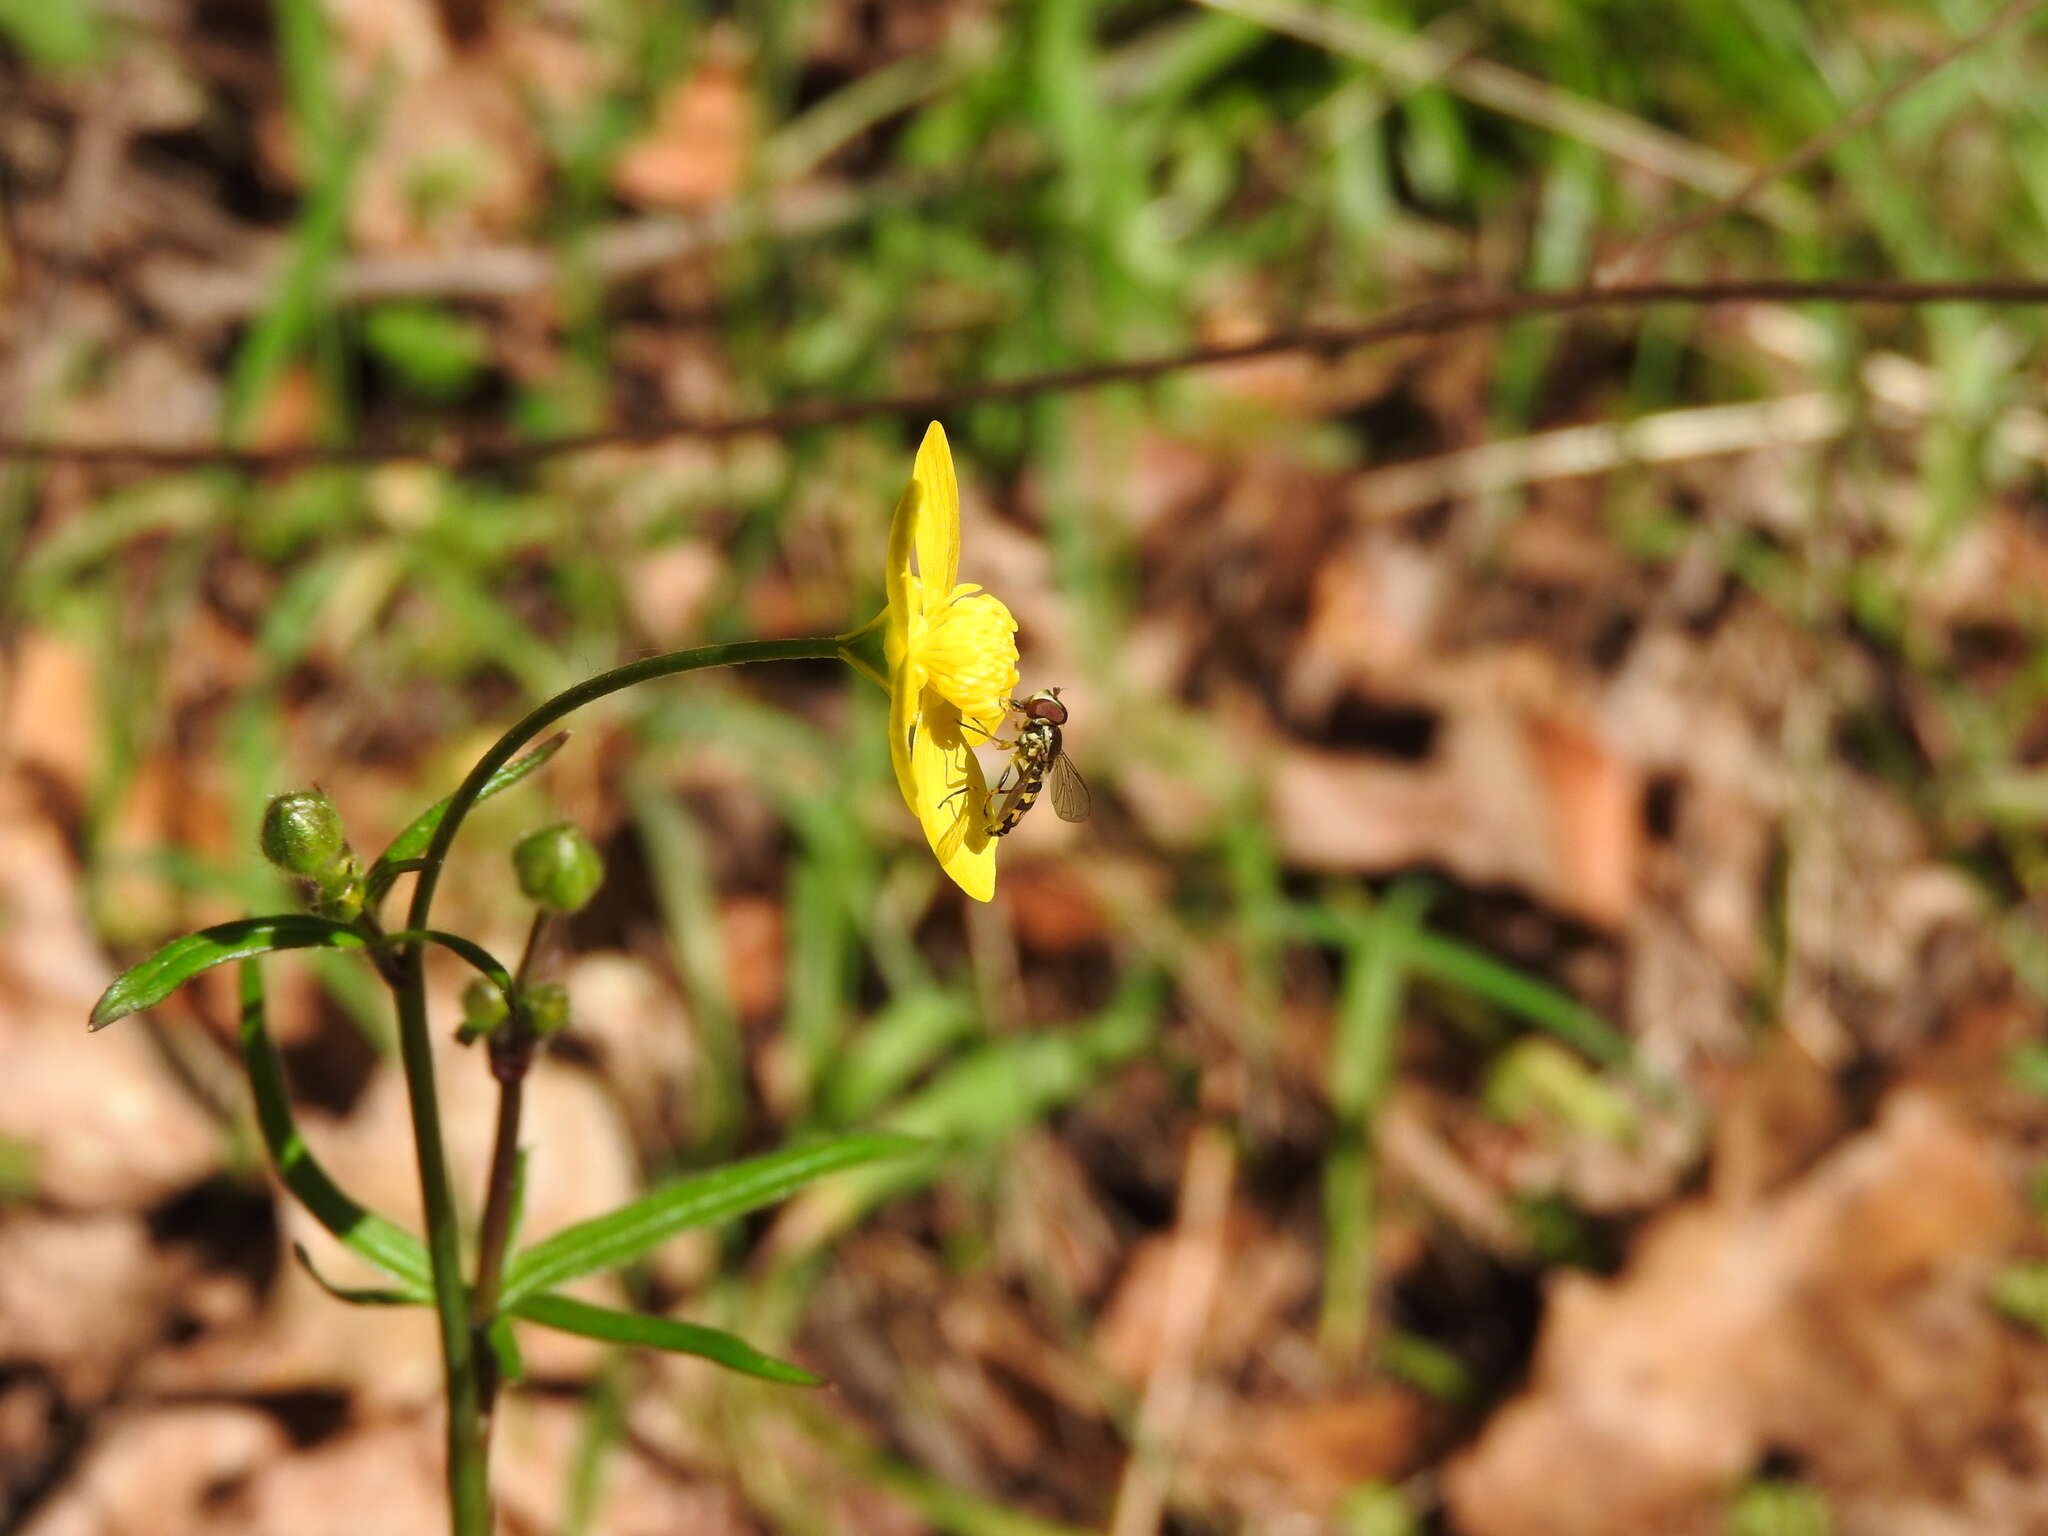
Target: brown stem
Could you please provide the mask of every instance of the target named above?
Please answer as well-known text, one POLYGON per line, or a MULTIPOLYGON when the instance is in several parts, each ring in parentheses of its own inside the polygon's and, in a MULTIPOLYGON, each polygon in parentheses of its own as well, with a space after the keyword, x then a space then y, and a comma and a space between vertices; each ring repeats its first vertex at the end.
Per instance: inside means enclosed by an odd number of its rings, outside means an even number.
MULTIPOLYGON (((516 1003, 488 1042, 488 1058, 500 1090, 495 1136, 480 1232, 476 1279, 471 1291, 470 1322, 481 1372, 480 1410, 486 1440, 500 1377, 486 1334, 496 1316, 518 1185, 518 1142, 523 1105, 523 1086, 535 1052, 536 1041, 522 1001, 516 1003)), ((546 910, 536 910, 515 977, 515 999, 522 993, 538 954, 548 918, 546 910)))
POLYGON ((792 432, 889 417, 917 421, 954 413, 967 406, 1018 401, 1110 385, 1141 383, 1179 372, 1292 352, 1336 353, 1395 340, 1535 317, 1672 304, 1795 303, 1869 304, 1908 307, 1964 302, 1992 305, 2048 305, 2048 281, 2005 278, 1921 282, 1884 279, 1811 280, 1769 278, 1718 282, 1649 282, 1553 292, 1471 292, 1428 298, 1354 323, 1311 326, 1233 343, 890 396, 809 400, 758 415, 668 417, 622 428, 537 440, 496 437, 448 438, 429 445, 382 442, 244 450, 215 445, 168 446, 136 442, 71 443, 0 435, 0 462, 24 460, 165 469, 204 467, 260 471, 320 464, 435 463, 456 470, 533 461, 600 448, 690 438, 712 441, 792 432))

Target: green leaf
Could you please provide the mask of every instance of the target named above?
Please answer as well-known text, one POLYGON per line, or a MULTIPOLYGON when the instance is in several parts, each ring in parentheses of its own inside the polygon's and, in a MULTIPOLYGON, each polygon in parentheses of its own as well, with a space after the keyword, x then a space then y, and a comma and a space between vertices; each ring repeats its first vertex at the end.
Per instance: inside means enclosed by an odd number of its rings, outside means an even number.
MULTIPOLYGON (((307 914, 281 914, 220 924, 174 939, 117 979, 97 1002, 88 1024, 92 1031, 163 1000, 194 975, 218 965, 276 951, 303 948, 340 950, 365 948, 370 942, 363 932, 347 924, 307 914)), ((478 944, 459 935, 432 929, 383 934, 379 946, 418 941, 441 945, 468 962, 510 998, 513 980, 505 966, 478 944)))
POLYGON ((514 981, 508 969, 486 949, 463 936, 436 929, 399 930, 381 936, 380 945, 387 946, 415 942, 431 943, 446 948, 467 962, 503 994, 509 1007, 514 1003, 514 981))
MULTIPOLYGON (((418 860, 428 847, 450 803, 446 797, 425 810, 400 832, 372 865, 367 877, 368 901, 374 907, 401 873, 419 868, 418 860)), ((568 739, 568 732, 560 732, 492 774, 477 797, 478 803, 510 788, 543 766, 568 739)))
POLYGON ((34 67, 57 70, 77 70, 94 62, 103 52, 104 32, 96 8, 77 0, 53 4, 45 0, 0 0, 0 35, 10 40, 34 67))
POLYGON ((191 977, 220 964, 279 950, 302 948, 360 948, 366 943, 362 934, 345 924, 305 914, 286 914, 227 922, 175 938, 117 979, 102 995, 90 1015, 89 1027, 94 1030, 162 1001, 191 977))
POLYGON ((858 1135, 792 1148, 683 1179, 609 1213, 557 1232, 516 1257, 508 1267, 503 1286, 503 1306, 516 1310, 520 1301, 582 1275, 628 1265, 680 1231, 728 1220, 777 1201, 825 1174, 918 1149, 923 1143, 911 1138, 885 1135, 858 1135))
POLYGON ((2048 1045, 2031 1041, 2014 1045, 2005 1054, 2003 1064, 2005 1075, 2016 1086, 2036 1096, 2048 1097, 2048 1045))
POLYGON ((1409 960, 1414 971, 1431 979, 1470 992, 1542 1028, 1603 1066, 1628 1067, 1633 1055, 1630 1039, 1604 1018, 1558 990, 1467 945, 1435 933, 1417 933, 1409 942, 1409 960))
POLYGON ((294 1241, 293 1250, 300 1265, 315 1282, 332 1297, 347 1304, 365 1306, 390 1306, 431 1305, 433 1300, 430 1292, 424 1290, 344 1287, 332 1281, 318 1269, 304 1245, 294 1241))
POLYGON ((486 1331, 486 1339, 496 1363, 501 1382, 514 1383, 523 1380, 525 1373, 523 1356, 509 1317, 502 1314, 494 1319, 486 1331))
POLYGON ((2048 1261, 2022 1261, 2008 1266, 1997 1275, 1991 1285, 1989 1298, 1993 1307, 2009 1319, 2048 1338, 2048 1261))
POLYGON ((367 348, 393 369, 407 386, 432 400, 443 401, 459 397, 489 360, 490 343, 483 329, 475 323, 429 305, 394 304, 374 308, 363 319, 363 339, 367 348))
POLYGON ((575 1334, 616 1343, 641 1346, 705 1358, 733 1370, 775 1382, 805 1386, 823 1386, 821 1377, 756 1350, 742 1339, 716 1329, 664 1317, 618 1311, 552 1294, 527 1297, 513 1311, 522 1319, 575 1334))
POLYGON ((348 1247, 425 1296, 431 1294, 431 1265, 423 1244, 410 1233, 363 1207, 336 1185, 303 1142, 294 1123, 278 1057, 266 1027, 263 991, 259 964, 247 958, 241 967, 241 1042, 244 1064, 252 1089, 260 1131, 281 1180, 325 1228, 348 1247))
POLYGON ((1326 1089, 1337 1126, 1324 1167, 1325 1269, 1319 1337, 1324 1350, 1336 1361, 1355 1362, 1367 1335, 1376 1212, 1371 1128, 1393 1075, 1408 987, 1407 964, 1410 943, 1420 929, 1430 895, 1426 884, 1405 879, 1369 914, 1345 914, 1354 926, 1335 1014, 1326 1089))
POLYGON ((1756 1480, 1738 1492, 1730 1506, 1725 1528, 1730 1536, 1828 1536, 1833 1526, 1826 1497, 1819 1489, 1795 1481, 1774 1478, 1756 1480))
POLYGON ((973 1033, 980 1019, 969 999, 938 990, 920 990, 888 1006, 866 1025, 831 1068, 819 1095, 825 1116, 841 1125, 866 1120, 930 1065, 944 1050, 973 1033))

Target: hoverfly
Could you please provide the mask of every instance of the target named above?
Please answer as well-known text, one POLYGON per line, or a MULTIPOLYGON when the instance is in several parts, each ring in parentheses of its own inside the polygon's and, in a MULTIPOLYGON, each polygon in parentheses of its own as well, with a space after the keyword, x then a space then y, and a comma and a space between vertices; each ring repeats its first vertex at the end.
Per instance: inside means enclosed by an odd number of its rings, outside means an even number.
MULTIPOLYGON (((1076 823, 1089 818, 1091 797, 1084 780, 1063 749, 1062 728, 1068 718, 1068 708, 1060 701, 1058 688, 1048 688, 1008 703, 1024 717, 1013 742, 991 737, 994 744, 1011 752, 1011 759, 982 810, 990 838, 1004 837, 1015 829, 1049 781, 1054 812, 1063 820, 1076 823)), ((953 853, 967 829, 968 819, 964 814, 949 830, 937 850, 942 861, 953 853)))

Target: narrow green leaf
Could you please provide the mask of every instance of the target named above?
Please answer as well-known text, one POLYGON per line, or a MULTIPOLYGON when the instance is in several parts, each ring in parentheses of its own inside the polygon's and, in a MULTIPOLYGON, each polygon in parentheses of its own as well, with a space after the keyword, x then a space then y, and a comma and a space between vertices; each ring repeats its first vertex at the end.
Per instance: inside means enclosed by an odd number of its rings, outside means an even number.
POLYGON ((1438 934, 1417 933, 1410 942, 1409 961, 1416 972, 1437 981, 1467 990, 1537 1025, 1604 1066, 1628 1066, 1633 1054, 1630 1039, 1604 1018, 1562 992, 1467 945, 1438 934))
POLYGON ((224 963, 279 950, 316 947, 361 948, 365 942, 362 934, 345 924, 305 914, 285 914, 227 922, 178 937, 123 974, 102 995, 90 1015, 89 1027, 94 1030, 162 1001, 187 980, 205 970, 224 963))
MULTIPOLYGON (((400 873, 420 867, 416 861, 424 854, 448 807, 447 797, 426 809, 395 837, 371 867, 367 879, 370 903, 374 906, 400 873)), ((541 743, 531 751, 510 762, 493 774, 478 795, 479 802, 510 788, 543 766, 568 739, 568 732, 560 732, 541 743)))
POLYGON ((446 948, 467 962, 503 993, 509 1006, 513 999, 514 981, 507 967, 482 946, 465 937, 442 930, 423 929, 395 931, 381 936, 381 944, 385 947, 412 942, 432 943, 446 948))
POLYGON ((254 959, 245 959, 241 971, 241 1044, 245 1068, 251 1085, 260 1131, 281 1180, 329 1232, 357 1253, 425 1295, 431 1295, 431 1267, 424 1245, 413 1235, 359 1204, 337 1186, 302 1141, 294 1122, 275 1046, 267 1031, 260 967, 254 959))
MULTIPOLYGON (((307 948, 342 950, 365 948, 369 942, 363 932, 347 924, 307 914, 282 914, 223 923, 174 939, 117 979, 96 1004, 88 1024, 93 1031, 161 1001, 194 975, 218 965, 276 951, 307 948)), ((398 931, 381 937, 382 946, 419 940, 445 947, 469 963, 509 996, 513 982, 506 967, 475 941, 440 930, 398 931)))
POLYGON ((586 1395, 582 1428, 570 1462, 559 1536, 588 1536, 593 1528, 609 1460, 623 1438, 625 1409, 624 1355, 609 1351, 586 1395))
POLYGON ((628 1265, 680 1231, 728 1220, 777 1201, 823 1175, 872 1161, 913 1151, 923 1144, 912 1138, 884 1135, 857 1135, 781 1151, 677 1181, 616 1210, 558 1232, 516 1257, 507 1268, 502 1304, 514 1310, 519 1302, 581 1275, 628 1265))
POLYGON ((1131 972, 1115 997, 1095 1018, 1069 1030, 1005 1036, 966 1052, 887 1112, 882 1122, 888 1129, 920 1138, 920 1155, 856 1171, 831 1190, 808 1198, 825 1202, 806 1224, 805 1252, 813 1252, 881 1202, 930 1184, 953 1157, 968 1153, 987 1156, 1009 1139, 1084 1096, 1155 1039, 1164 998, 1164 978, 1150 969, 1131 972))
POLYGON ((705 1358, 736 1371, 775 1382, 805 1386, 823 1386, 823 1379, 796 1366, 759 1352, 740 1338, 723 1331, 670 1318, 614 1310, 556 1295, 528 1296, 513 1309, 517 1317, 552 1328, 610 1342, 647 1347, 705 1358))
POLYGON ((1336 1360, 1355 1363, 1367 1335, 1373 1287, 1374 1175, 1371 1129, 1393 1075, 1407 987, 1408 956, 1430 896, 1426 885, 1410 880, 1398 883, 1373 912, 1350 918, 1355 927, 1336 1008, 1328 1082, 1329 1099, 1337 1124, 1324 1170, 1325 1264, 1319 1337, 1325 1351, 1336 1360))
POLYGON ((303 1243, 294 1242, 293 1251, 300 1265, 315 1282, 332 1297, 347 1304, 365 1306, 387 1306, 432 1305, 431 1293, 423 1290, 345 1287, 331 1280, 318 1269, 303 1243))
POLYGON ((493 1320, 486 1332, 487 1342, 495 1359, 501 1382, 516 1383, 524 1378, 524 1361, 510 1318, 503 1314, 493 1320))
POLYGON ((944 991, 920 990, 891 1004, 867 1024, 836 1061, 819 1094, 825 1116, 840 1125, 867 1120, 936 1059, 943 1051, 974 1032, 979 1018, 970 1000, 944 991))

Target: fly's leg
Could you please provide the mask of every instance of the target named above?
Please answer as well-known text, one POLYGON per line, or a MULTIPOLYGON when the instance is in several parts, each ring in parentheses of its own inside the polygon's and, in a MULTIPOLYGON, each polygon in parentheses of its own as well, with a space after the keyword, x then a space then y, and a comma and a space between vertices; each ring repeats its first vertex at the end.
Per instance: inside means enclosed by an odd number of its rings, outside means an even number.
POLYGON ((1018 743, 1014 740, 1007 740, 987 730, 974 721, 963 718, 960 723, 963 729, 971 729, 980 733, 985 739, 984 744, 1007 750, 1014 750, 1018 743))

